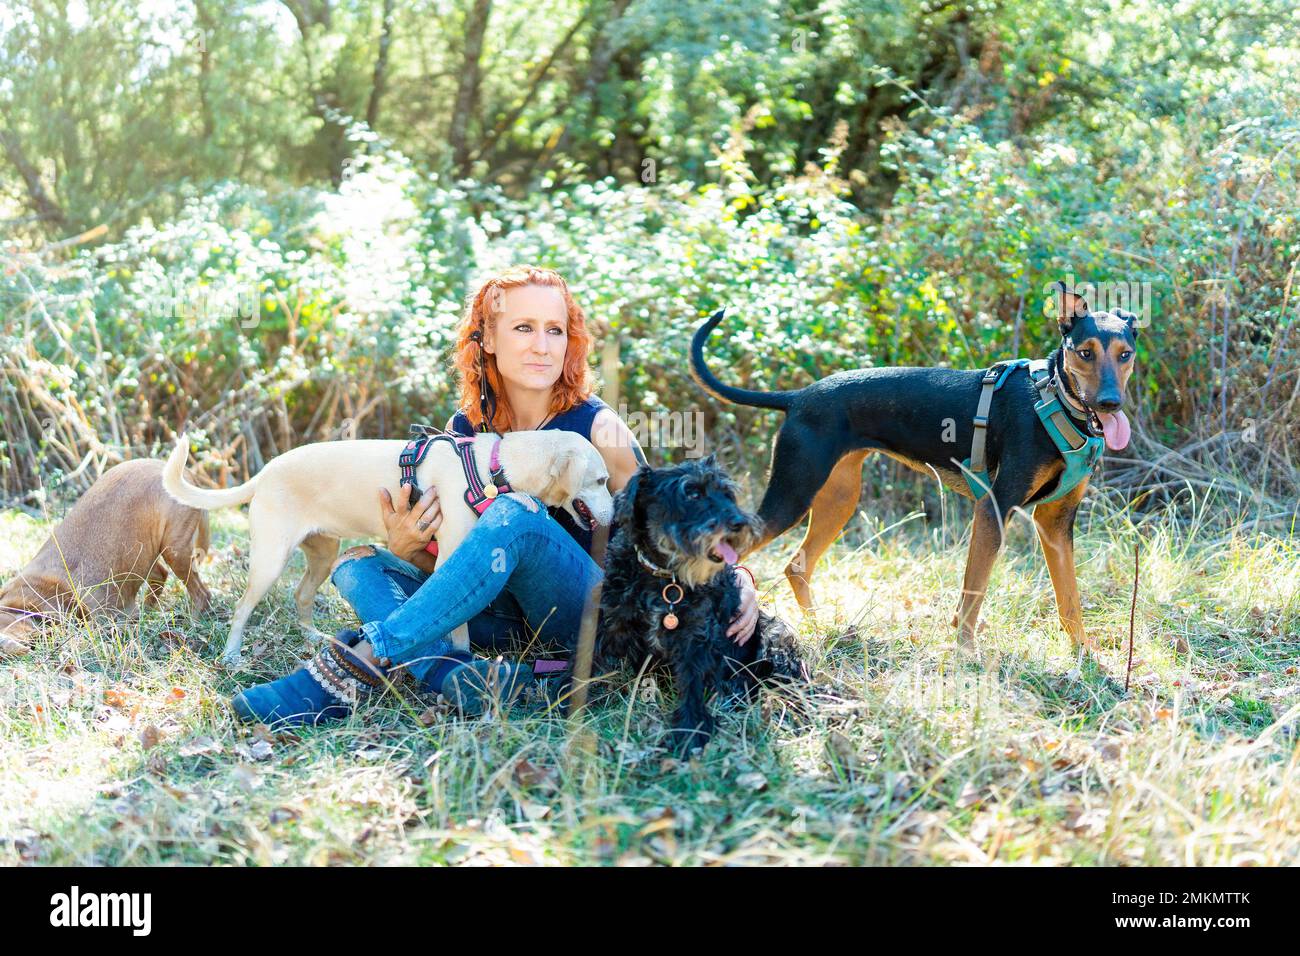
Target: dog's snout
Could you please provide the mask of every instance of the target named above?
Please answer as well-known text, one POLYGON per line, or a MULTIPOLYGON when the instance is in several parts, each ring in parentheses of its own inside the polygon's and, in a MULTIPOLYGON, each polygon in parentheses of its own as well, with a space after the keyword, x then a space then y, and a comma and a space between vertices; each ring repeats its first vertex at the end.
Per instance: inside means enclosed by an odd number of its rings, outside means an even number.
POLYGON ((1109 413, 1113 413, 1119 411, 1122 407, 1122 402, 1117 398, 1108 396, 1104 398, 1099 398, 1094 404, 1095 409, 1102 412, 1109 413))

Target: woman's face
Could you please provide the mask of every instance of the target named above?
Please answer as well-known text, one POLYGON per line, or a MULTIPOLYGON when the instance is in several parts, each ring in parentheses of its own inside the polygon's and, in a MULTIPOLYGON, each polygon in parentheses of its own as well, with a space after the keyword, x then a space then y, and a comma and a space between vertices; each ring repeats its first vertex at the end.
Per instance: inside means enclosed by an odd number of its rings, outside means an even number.
POLYGON ((521 286, 503 291, 500 311, 485 344, 486 350, 495 356, 498 370, 506 383, 529 390, 550 390, 561 376, 568 343, 567 314, 563 298, 558 289, 546 286, 521 286))

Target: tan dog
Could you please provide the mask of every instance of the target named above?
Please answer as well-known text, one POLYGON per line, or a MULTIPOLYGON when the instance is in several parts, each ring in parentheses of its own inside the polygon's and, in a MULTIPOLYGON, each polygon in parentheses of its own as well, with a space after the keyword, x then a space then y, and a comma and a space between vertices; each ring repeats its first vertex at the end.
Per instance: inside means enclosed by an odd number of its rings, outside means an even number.
POLYGON ((186 586, 193 613, 200 613, 209 603, 209 595, 193 565, 197 552, 206 552, 210 542, 207 514, 178 503, 162 489, 162 461, 139 459, 121 463, 110 469, 77 501, 31 561, 0 590, 0 654, 23 654, 29 650, 28 641, 42 617, 83 616, 100 611, 123 613, 131 611, 142 583, 149 582, 148 600, 156 601, 170 568, 186 586))
MULTIPOLYGON (((410 492, 399 484, 398 458, 406 443, 400 440, 356 440, 307 444, 276 457, 248 482, 228 490, 203 490, 186 483, 182 476, 189 444, 182 436, 167 463, 163 478, 165 489, 181 503, 204 510, 249 503, 251 550, 248 586, 237 606, 222 660, 229 666, 239 665, 243 631, 251 613, 283 571, 294 547, 302 547, 309 566, 294 594, 299 620, 310 633, 319 636, 311 624, 314 596, 328 576, 343 537, 387 538, 378 502, 378 488, 387 488, 394 500, 410 492)), ((480 475, 486 485, 493 445, 499 441, 499 461, 513 490, 538 498, 549 507, 564 507, 580 525, 609 524, 613 509, 606 465, 594 446, 575 433, 555 430, 478 435, 473 446, 480 475)), ((437 441, 415 472, 419 489, 437 487, 443 517, 436 535, 439 567, 453 553, 479 517, 463 500, 467 485, 460 458, 448 442, 437 441)), ((458 647, 467 647, 467 632, 462 626, 452 637, 458 647)))

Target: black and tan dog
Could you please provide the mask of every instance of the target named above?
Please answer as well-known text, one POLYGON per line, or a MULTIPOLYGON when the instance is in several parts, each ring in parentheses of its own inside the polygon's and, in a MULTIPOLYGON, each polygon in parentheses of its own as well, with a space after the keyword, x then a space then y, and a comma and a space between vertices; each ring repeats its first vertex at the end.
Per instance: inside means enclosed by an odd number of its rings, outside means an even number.
MULTIPOLYGON (((810 584, 815 565, 856 510, 861 490, 861 466, 866 455, 876 450, 925 474, 936 473, 947 487, 968 498, 974 498, 960 464, 970 454, 985 372, 932 368, 875 368, 837 373, 797 391, 767 393, 726 386, 704 364, 703 345, 724 314, 719 311, 699 328, 691 345, 692 370, 700 384, 714 396, 740 404, 784 410, 788 416, 776 439, 768 485, 758 512, 762 528, 752 547, 758 549, 812 513, 799 553, 785 572, 803 609, 813 606, 810 584)), ((959 608, 954 623, 964 644, 971 644, 989 578, 1011 511, 1052 496, 1064 469, 1064 459, 1033 408, 1040 393, 1023 370, 993 394, 985 437, 991 488, 977 503, 959 608)), ((1134 366, 1137 317, 1125 312, 1091 312, 1083 299, 1058 282, 1056 292, 1061 345, 1050 356, 1047 364, 1062 405, 1083 435, 1103 435, 1109 448, 1126 446, 1130 429, 1122 411, 1126 384, 1134 366)), ((1076 645, 1086 644, 1073 559, 1073 519, 1088 483, 1086 476, 1065 495, 1035 508, 1033 515, 1053 583, 1061 623, 1076 645)))
POLYGON ((753 636, 739 646, 725 632, 739 605, 739 592, 728 569, 754 538, 757 521, 737 505, 735 485, 711 456, 672 467, 637 471, 616 500, 616 530, 607 549, 600 618, 594 657, 595 673, 610 673, 624 664, 639 666, 648 656, 671 667, 678 702, 668 743, 675 751, 686 752, 707 742, 715 727, 707 697, 715 691, 723 698, 746 698, 761 681, 806 681, 792 628, 780 619, 761 611, 753 636))

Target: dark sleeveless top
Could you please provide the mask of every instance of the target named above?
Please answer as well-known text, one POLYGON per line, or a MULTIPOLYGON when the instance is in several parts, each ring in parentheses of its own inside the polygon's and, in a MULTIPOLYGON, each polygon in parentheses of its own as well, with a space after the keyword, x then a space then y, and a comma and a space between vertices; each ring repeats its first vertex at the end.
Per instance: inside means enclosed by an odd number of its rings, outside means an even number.
MULTIPOLYGON (((594 419, 599 412, 609 407, 601 399, 593 395, 582 402, 558 414, 539 430, 562 430, 575 433, 590 441, 594 419)), ((548 508, 549 512, 587 553, 591 553, 593 541, 592 532, 578 526, 569 513, 561 508, 548 508)), ((463 411, 457 411, 448 429, 456 435, 473 436, 476 431, 463 411)))

